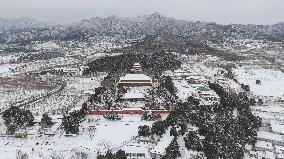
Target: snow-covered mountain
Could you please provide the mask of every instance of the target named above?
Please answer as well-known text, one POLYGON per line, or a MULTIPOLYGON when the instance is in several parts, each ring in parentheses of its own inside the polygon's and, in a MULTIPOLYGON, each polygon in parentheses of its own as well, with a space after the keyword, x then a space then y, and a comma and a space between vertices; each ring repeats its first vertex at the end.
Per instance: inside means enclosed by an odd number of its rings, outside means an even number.
MULTIPOLYGON (((197 23, 194 22, 190 22, 182 20, 178 20, 173 18, 163 16, 157 13, 153 13, 155 14, 141 16, 134 18, 123 18, 115 16, 111 16, 104 18, 95 17, 87 19, 85 19, 78 23, 72 24, 69 28, 83 30, 95 34, 118 34, 135 35, 139 35, 144 34, 151 35, 163 33, 169 33, 177 35, 181 35, 186 34, 189 30, 194 31, 194 27, 196 27, 192 25, 197 23)), ((199 21, 196 26, 203 25, 199 21)))
POLYGON ((16 42, 28 42, 34 40, 88 40, 89 37, 96 36, 113 36, 118 35, 130 37, 135 37, 145 35, 152 35, 171 34, 186 37, 197 37, 212 41, 217 39, 218 40, 242 38, 259 39, 271 41, 284 41, 284 27, 283 23, 272 25, 245 25, 237 24, 223 25, 212 22, 204 22, 196 21, 198 22, 180 20, 154 13, 155 14, 146 15, 133 18, 127 18, 114 16, 110 16, 105 18, 95 17, 84 19, 82 21, 66 25, 62 25, 47 27, 49 25, 37 21, 33 19, 5 20, 0 20, 0 31, 4 30, 0 38, 0 42, 7 42, 11 43, 16 42), (10 29, 22 29, 25 31, 18 32, 4 31, 10 29), (32 28, 32 30, 24 30, 32 28))
POLYGON ((220 38, 228 37, 237 38, 251 38, 271 40, 276 41, 280 41, 284 40, 284 33, 283 22, 275 25, 247 25, 235 24, 225 25, 217 24, 213 22, 195 22, 191 21, 179 20, 169 17, 164 16, 156 13, 150 15, 146 15, 134 18, 123 18, 112 16, 105 18, 94 17, 92 18, 82 20, 82 21, 71 26, 72 30, 76 29, 86 31, 91 34, 103 35, 108 34, 140 35, 141 34, 152 35, 164 33, 168 33, 176 35, 185 36, 199 35, 220 38))
POLYGON ((55 23, 41 22, 33 18, 20 18, 8 19, 4 19, 0 18, 0 33, 2 32, 9 31, 22 30, 34 28, 44 28, 52 25, 55 23))

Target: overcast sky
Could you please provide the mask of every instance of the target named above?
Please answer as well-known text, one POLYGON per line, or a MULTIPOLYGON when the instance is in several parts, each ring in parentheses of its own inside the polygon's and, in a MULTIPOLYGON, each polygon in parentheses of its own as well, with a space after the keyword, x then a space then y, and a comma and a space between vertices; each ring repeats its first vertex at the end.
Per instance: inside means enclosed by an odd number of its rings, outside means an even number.
POLYGON ((188 20, 212 21, 224 24, 235 23, 248 24, 273 24, 284 21, 284 0, 0 0, 0 17, 3 18, 26 17, 33 17, 42 20, 46 20, 60 22, 65 22, 78 21, 84 18, 92 17, 96 16, 101 17, 105 17, 111 15, 116 15, 126 17, 131 17, 158 12, 163 15, 188 20))

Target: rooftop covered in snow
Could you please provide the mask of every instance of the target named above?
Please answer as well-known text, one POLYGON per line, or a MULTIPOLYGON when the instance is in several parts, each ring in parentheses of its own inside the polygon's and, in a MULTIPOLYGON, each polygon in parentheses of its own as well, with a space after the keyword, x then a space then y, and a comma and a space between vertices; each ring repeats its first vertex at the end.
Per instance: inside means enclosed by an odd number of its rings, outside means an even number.
POLYGON ((123 77, 121 77, 119 82, 118 83, 119 86, 128 87, 142 87, 147 86, 151 87, 152 85, 152 80, 149 76, 142 74, 127 74, 123 77))
POLYGON ((141 80, 146 81, 150 81, 151 83, 152 79, 148 76, 143 74, 126 74, 125 76, 120 78, 120 82, 127 81, 139 81, 141 80))

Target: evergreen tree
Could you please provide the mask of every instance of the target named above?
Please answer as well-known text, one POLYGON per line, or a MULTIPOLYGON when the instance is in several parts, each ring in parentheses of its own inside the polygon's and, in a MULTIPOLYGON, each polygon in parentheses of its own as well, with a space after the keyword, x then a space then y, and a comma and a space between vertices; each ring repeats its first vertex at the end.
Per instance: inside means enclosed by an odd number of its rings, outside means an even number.
POLYGON ((138 133, 139 136, 144 136, 145 137, 150 136, 151 132, 150 134, 150 127, 146 125, 142 126, 140 126, 139 125, 138 130, 139 128, 138 133))
POLYGON ((49 114, 43 114, 42 117, 40 125, 43 127, 47 127, 53 124, 52 119, 52 118, 47 115, 49 114))
POLYGON ((27 126, 31 126, 33 125, 34 117, 31 111, 29 110, 20 109, 19 107, 15 107, 13 106, 3 112, 2 117, 4 119, 5 123, 6 126, 8 127, 12 125, 15 127, 17 128, 15 129, 22 128, 27 126))
POLYGON ((155 134, 159 136, 162 136, 165 132, 167 128, 166 122, 164 121, 157 121, 152 124, 151 133, 153 135, 155 134))
POLYGON ((83 107, 79 110, 83 113, 81 114, 85 114, 83 116, 90 112, 90 109, 87 105, 87 103, 83 103, 82 106, 83 107))
POLYGON ((115 159, 127 159, 127 155, 126 155, 125 151, 120 149, 120 150, 117 151, 115 155, 115 159))
POLYGON ((241 88, 245 91, 249 92, 250 90, 250 86, 249 85, 241 84, 241 88))
POLYGON ((66 134, 70 134, 69 133, 73 134, 77 134, 79 131, 79 119, 73 116, 64 116, 62 120, 63 127, 65 131, 66 134))
POLYGON ((17 126, 13 125, 8 125, 7 128, 6 134, 11 135, 12 135, 16 132, 17 128, 17 126))
POLYGON ((160 85, 162 86, 160 87, 167 89, 170 94, 175 97, 176 97, 176 89, 173 82, 171 77, 167 76, 166 76, 164 80, 162 81, 160 85))
POLYGON ((177 137, 178 135, 178 133, 175 127, 172 127, 170 131, 170 136, 172 136, 177 137))
POLYGON ((197 133, 195 132, 189 131, 185 138, 184 137, 185 144, 185 146, 189 151, 190 149, 198 151, 202 151, 202 146, 198 136, 197 137, 197 133))
POLYGON ((112 153, 109 149, 106 153, 105 158, 106 159, 114 159, 115 155, 113 154, 112 153))
POLYGON ((98 154, 97 157, 97 159, 105 159, 105 156, 101 154, 98 154))
POLYGON ((180 123, 177 125, 181 128, 180 129, 178 133, 183 136, 187 131, 188 130, 187 125, 186 123, 180 123))
POLYGON ((171 142, 170 144, 166 149, 166 154, 161 158, 164 159, 176 159, 181 156, 181 154, 179 150, 179 146, 177 141, 175 137, 171 142))

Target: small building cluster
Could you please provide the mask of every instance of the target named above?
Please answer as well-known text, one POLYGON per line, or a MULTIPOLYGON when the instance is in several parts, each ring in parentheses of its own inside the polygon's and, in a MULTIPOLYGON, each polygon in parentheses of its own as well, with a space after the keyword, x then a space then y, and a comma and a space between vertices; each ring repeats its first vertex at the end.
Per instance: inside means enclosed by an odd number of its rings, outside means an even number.
MULTIPOLYGON (((144 112, 141 108, 145 106, 146 103, 150 101, 149 93, 152 89, 152 88, 155 83, 155 81, 149 76, 143 73, 141 65, 139 63, 135 63, 132 68, 130 72, 121 77, 117 83, 117 88, 118 90, 122 90, 121 99, 118 104, 124 108, 117 110, 103 110, 91 111, 90 114, 102 115, 110 113, 109 111, 113 111, 114 113, 121 114, 141 114, 144 112)), ((163 111, 158 113, 169 113, 168 109, 163 111)))
MULTIPOLYGON (((176 86, 179 91, 186 92, 188 93, 184 95, 183 94, 179 94, 181 100, 186 100, 186 97, 192 95, 196 98, 200 100, 200 104, 207 106, 209 106, 215 103, 219 103, 220 99, 220 98, 216 93, 216 92, 210 89, 208 85, 208 81, 210 80, 202 76, 196 74, 192 71, 185 71, 181 69, 179 69, 172 72, 173 71, 166 71, 164 75, 169 76, 173 79, 176 86)), ((223 79, 216 79, 216 82, 223 85, 225 84, 225 80, 223 79)))

